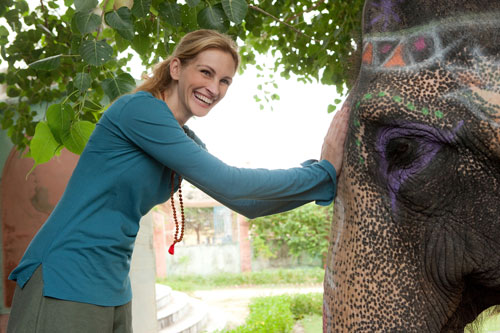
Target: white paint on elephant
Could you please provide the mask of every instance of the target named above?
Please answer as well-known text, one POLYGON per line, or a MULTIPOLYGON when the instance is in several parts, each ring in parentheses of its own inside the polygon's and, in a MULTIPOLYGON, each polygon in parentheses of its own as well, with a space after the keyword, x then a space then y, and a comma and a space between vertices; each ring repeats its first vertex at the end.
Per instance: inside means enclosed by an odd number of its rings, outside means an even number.
POLYGON ((427 67, 438 62, 443 61, 448 53, 464 39, 459 39, 444 47, 442 41, 442 33, 457 30, 463 30, 464 25, 474 28, 488 28, 500 26, 500 13, 489 13, 485 14, 469 15, 463 18, 450 18, 433 22, 429 24, 408 29, 389 33, 379 33, 369 34, 364 37, 363 55, 372 47, 370 63, 363 63, 363 68, 369 70, 377 72, 381 72, 405 69, 406 70, 413 70, 427 67), (432 54, 421 61, 416 61, 412 51, 412 46, 417 38, 426 38, 432 41, 432 54), (385 43, 396 43, 397 44, 381 63, 378 58, 378 52, 384 52, 378 47, 385 43), (404 63, 397 66, 392 65, 391 63, 401 50, 404 63))
POLYGON ((475 48, 472 53, 473 59, 471 66, 446 66, 446 70, 452 74, 455 80, 461 84, 462 88, 443 96, 444 99, 454 99, 460 102, 477 117, 481 120, 488 122, 492 127, 496 129, 500 128, 500 62, 496 58, 485 55, 479 48, 475 48))

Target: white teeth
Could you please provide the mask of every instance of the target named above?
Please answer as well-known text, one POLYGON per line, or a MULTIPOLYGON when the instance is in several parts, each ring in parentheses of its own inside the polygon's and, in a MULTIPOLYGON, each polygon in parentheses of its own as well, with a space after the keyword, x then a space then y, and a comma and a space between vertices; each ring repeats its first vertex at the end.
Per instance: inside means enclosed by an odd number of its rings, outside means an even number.
POLYGON ((213 100, 206 97, 200 94, 196 93, 194 94, 196 98, 200 100, 209 105, 213 103, 213 100))

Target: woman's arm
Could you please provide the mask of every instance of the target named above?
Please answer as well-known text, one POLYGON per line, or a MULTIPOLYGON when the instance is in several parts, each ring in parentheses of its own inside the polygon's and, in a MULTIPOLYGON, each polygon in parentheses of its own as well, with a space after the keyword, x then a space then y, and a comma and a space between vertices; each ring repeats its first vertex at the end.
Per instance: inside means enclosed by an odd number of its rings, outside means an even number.
MULTIPOLYGON (((226 198, 220 196, 208 189, 198 184, 197 187, 204 192, 227 207, 240 214, 250 219, 262 216, 280 213, 296 208, 310 202, 310 200, 292 200, 288 201, 284 200, 251 200, 247 199, 237 200, 233 200, 226 198)), ((302 164, 304 166, 318 162, 310 159, 302 164)), ((187 180, 193 183, 188 178, 187 180)))
POLYGON ((114 112, 109 115, 124 135, 131 143, 156 160, 186 178, 194 185, 208 192, 218 200, 223 201, 254 200, 279 201, 291 202, 296 201, 303 203, 316 200, 318 203, 327 205, 333 201, 336 185, 336 173, 331 163, 325 160, 302 167, 283 170, 251 169, 233 167, 226 164, 204 150, 186 135, 164 102, 159 100, 148 94, 141 94, 124 102, 124 105, 117 105, 119 112, 114 112))
MULTIPOLYGON (((280 213, 286 211, 291 210, 309 202, 297 200, 293 201, 253 200, 233 200, 220 197, 207 188, 202 188, 202 186, 198 186, 200 190, 201 190, 213 198, 232 210, 250 219, 262 216, 280 213)), ((208 151, 206 146, 198 136, 191 130, 187 126, 183 126, 185 133, 196 143, 203 149, 208 151)), ((302 167, 318 161, 310 160, 302 163, 302 167)))
MULTIPOLYGON (((266 215, 274 214, 290 210, 298 207, 309 202, 297 200, 292 201, 254 200, 229 200, 225 198, 219 197, 206 188, 203 191, 233 210, 249 218, 253 218, 266 215)), ((336 113, 331 123, 328 131, 325 137, 322 149, 322 158, 328 159, 334 166, 336 173, 336 179, 338 175, 337 171, 341 172, 345 138, 346 138, 348 128, 349 108, 345 105, 340 111, 336 113)), ((301 164, 305 166, 313 163, 317 161, 310 160, 301 164)), ((191 132, 196 137, 192 139, 198 142, 202 142, 191 132)), ((205 145, 202 146, 206 149, 205 145)))

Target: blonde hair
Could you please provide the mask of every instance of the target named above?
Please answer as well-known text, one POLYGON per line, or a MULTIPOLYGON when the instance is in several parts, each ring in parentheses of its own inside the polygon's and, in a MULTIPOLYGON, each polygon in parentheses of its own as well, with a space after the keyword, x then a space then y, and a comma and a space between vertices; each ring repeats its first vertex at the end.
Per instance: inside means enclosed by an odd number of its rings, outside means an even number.
POLYGON ((145 76, 143 81, 133 92, 144 91, 150 92, 154 96, 161 99, 161 93, 167 89, 173 80, 170 74, 170 64, 173 58, 178 58, 183 66, 198 56, 202 52, 208 49, 217 49, 229 53, 232 57, 235 63, 235 70, 238 68, 240 61, 237 44, 227 35, 218 32, 214 30, 201 29, 189 33, 184 36, 177 45, 172 54, 165 60, 154 66, 152 76, 145 76))

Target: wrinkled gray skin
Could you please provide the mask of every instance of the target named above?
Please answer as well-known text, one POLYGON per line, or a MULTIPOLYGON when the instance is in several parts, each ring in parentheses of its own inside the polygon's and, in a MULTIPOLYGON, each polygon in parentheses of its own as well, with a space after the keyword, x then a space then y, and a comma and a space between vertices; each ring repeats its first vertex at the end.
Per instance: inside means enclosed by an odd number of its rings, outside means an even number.
POLYGON ((459 332, 483 310, 500 302, 500 0, 373 0, 365 2, 363 21, 363 49, 360 73, 344 107, 350 108, 350 126, 347 140, 343 171, 340 177, 324 285, 324 332, 459 332))

